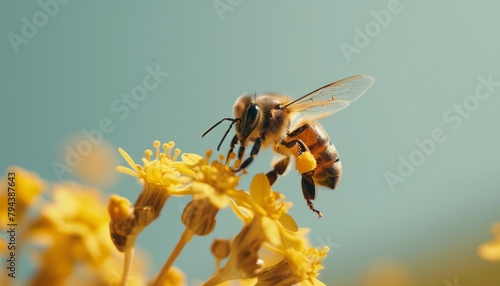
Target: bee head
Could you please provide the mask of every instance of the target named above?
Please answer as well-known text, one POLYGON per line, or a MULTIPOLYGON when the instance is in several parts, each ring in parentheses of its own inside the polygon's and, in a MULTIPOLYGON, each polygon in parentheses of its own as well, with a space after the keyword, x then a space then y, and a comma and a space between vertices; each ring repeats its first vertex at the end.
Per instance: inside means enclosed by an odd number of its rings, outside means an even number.
POLYGON ((261 115, 260 109, 256 102, 256 98, 255 94, 244 94, 237 99, 233 107, 233 111, 235 116, 234 118, 223 118, 203 133, 202 136, 203 137, 220 124, 225 121, 232 121, 229 127, 222 138, 217 148, 218 152, 224 140, 231 129, 233 125, 235 125, 237 137, 241 144, 245 144, 246 141, 259 124, 260 119, 261 115))
POLYGON ((236 119, 240 119, 236 123, 236 132, 241 143, 244 144, 247 139, 254 130, 255 130, 259 123, 260 119, 260 109, 255 100, 255 94, 251 95, 245 94, 237 99, 233 107, 234 114, 236 119))

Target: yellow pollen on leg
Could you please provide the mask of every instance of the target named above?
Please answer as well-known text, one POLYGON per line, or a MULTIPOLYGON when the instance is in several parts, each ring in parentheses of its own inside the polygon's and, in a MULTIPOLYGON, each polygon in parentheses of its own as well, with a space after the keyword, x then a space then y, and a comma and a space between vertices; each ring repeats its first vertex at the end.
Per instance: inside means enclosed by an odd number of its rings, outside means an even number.
POLYGON ((315 169, 316 167, 316 161, 314 157, 311 152, 307 151, 299 155, 296 159, 296 167, 299 172, 301 174, 309 172, 315 169))

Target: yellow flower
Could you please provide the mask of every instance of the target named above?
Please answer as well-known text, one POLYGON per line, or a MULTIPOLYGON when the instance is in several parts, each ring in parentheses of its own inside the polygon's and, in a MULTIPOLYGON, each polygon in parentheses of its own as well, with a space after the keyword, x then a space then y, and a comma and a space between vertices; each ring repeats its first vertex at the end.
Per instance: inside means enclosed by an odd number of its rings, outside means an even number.
POLYGON ((233 196, 241 191, 236 189, 239 179, 227 164, 223 162, 223 155, 217 160, 210 161, 211 151, 207 151, 206 159, 196 154, 182 154, 182 160, 190 172, 184 172, 190 181, 189 190, 183 193, 185 194, 189 193, 193 195, 193 199, 184 209, 181 219, 186 227, 175 248, 170 255, 156 279, 153 285, 158 286, 164 281, 168 271, 173 264, 178 255, 191 239, 195 235, 203 236, 211 233, 215 227, 216 217, 218 210, 227 206, 233 196))
MULTIPOLYGON (((262 250, 268 250, 283 257, 288 253, 300 253, 299 258, 304 258, 303 251, 308 244, 304 230, 299 230, 293 218, 286 213, 292 203, 286 203, 285 198, 282 194, 272 191, 266 175, 258 173, 252 181, 249 194, 242 191, 231 194, 236 203, 230 205, 236 214, 241 218, 245 225, 242 231, 235 237, 231 241, 229 249, 229 257, 224 267, 219 269, 220 260, 224 258, 221 254, 226 252, 224 243, 218 243, 221 249, 212 249, 216 262, 217 268, 215 273, 204 285, 214 285, 228 280, 253 278, 260 275, 265 263, 260 257, 262 250)), ((307 278, 307 274, 298 273, 294 279, 297 283, 307 278)), ((293 271, 297 270, 294 268, 288 267, 293 271)), ((273 283, 278 282, 273 279, 273 283)))
POLYGON ((145 150, 145 156, 142 160, 143 166, 135 163, 132 159, 123 149, 119 148, 119 151, 131 168, 127 168, 119 165, 116 169, 121 172, 138 178, 144 185, 143 190, 134 205, 135 208, 143 208, 150 207, 153 214, 153 220, 159 216, 164 204, 170 195, 183 188, 188 181, 186 177, 182 176, 185 172, 190 173, 183 162, 176 161, 181 151, 178 149, 173 150, 175 143, 172 141, 162 144, 157 140, 152 143, 155 149, 155 158, 152 160, 153 151, 149 150, 145 150), (160 146, 163 146, 163 152, 160 151, 160 146))
POLYGON ((207 235, 215 228, 215 217, 219 209, 226 207, 233 196, 241 191, 236 188, 240 179, 227 164, 222 163, 223 157, 222 156, 217 160, 210 161, 211 151, 207 151, 206 159, 196 154, 182 154, 182 160, 193 173, 189 176, 191 181, 189 185, 190 191, 193 195, 193 201, 188 204, 185 209, 182 216, 182 222, 197 235, 207 235))
POLYGON ((329 249, 325 246, 323 249, 319 250, 315 248, 310 248, 304 251, 298 251, 291 248, 285 252, 285 258, 279 263, 271 267, 265 269, 258 274, 258 282, 256 286, 292 285, 311 286, 326 285, 316 278, 323 267, 321 263, 329 249))
POLYGON ((152 143, 155 149, 155 156, 153 160, 152 156, 154 151, 148 150, 145 151, 145 156, 142 160, 143 166, 136 164, 128 154, 123 149, 119 148, 119 151, 129 165, 130 169, 119 165, 116 170, 135 177, 144 183, 143 189, 132 208, 131 203, 116 196, 110 198, 109 211, 112 219, 110 225, 111 235, 115 244, 120 251, 124 251, 127 246, 124 244, 134 244, 135 238, 128 239, 128 236, 133 235, 137 236, 140 232, 159 216, 164 205, 168 198, 174 194, 184 194, 185 187, 189 180, 185 175, 192 173, 183 162, 177 161, 181 151, 178 149, 173 150, 176 143, 172 142, 162 144, 157 140, 152 143), (163 152, 160 151, 160 145, 163 149, 163 152))
MULTIPOLYGON (((140 232, 159 216, 164 205, 168 198, 172 195, 184 195, 189 194, 189 190, 186 185, 191 181, 185 175, 193 175, 193 172, 189 169, 185 163, 177 160, 181 152, 179 148, 174 150, 175 143, 172 141, 162 144, 157 140, 152 143, 155 149, 155 156, 153 160, 152 156, 154 151, 148 150, 145 151, 145 157, 142 159, 143 165, 136 164, 132 159, 121 147, 119 151, 131 168, 118 166, 117 170, 126 174, 136 177, 144 184, 143 189, 133 207, 129 201, 123 198, 116 196, 111 198, 108 209, 112 218, 109 227, 111 236, 118 250, 125 253, 125 260, 122 281, 124 284, 127 279, 133 256, 135 242, 140 232), (162 145, 163 152, 159 151, 162 145)), ((161 284, 166 278, 167 272, 164 272, 159 279, 155 281, 156 286, 161 284)))
MULTIPOLYGON (((259 215, 262 219, 263 229, 268 241, 275 247, 279 249, 286 249, 290 247, 300 250, 304 249, 308 243, 303 234, 299 230, 295 220, 285 212, 293 205, 289 202, 285 202, 285 196, 272 190, 266 175, 261 173, 256 175, 253 179, 250 186, 250 202, 247 206, 243 205, 244 209, 249 207, 252 214, 259 215)), ((240 201, 248 202, 248 200, 238 200, 240 201)), ((242 193, 240 196, 244 196, 242 193)))
POLYGON ((132 159, 123 149, 119 148, 119 151, 131 168, 127 168, 122 166, 118 166, 117 170, 126 174, 137 177, 144 185, 142 192, 134 205, 135 208, 141 208, 150 207, 155 220, 159 216, 164 204, 170 195, 174 194, 185 186, 189 180, 182 174, 191 173, 184 163, 176 160, 181 151, 176 148, 172 153, 175 143, 172 141, 162 144, 163 152, 160 151, 160 142, 156 140, 152 143, 155 149, 155 158, 152 160, 153 151, 149 150, 145 150, 145 156, 142 160, 143 166, 135 163, 132 159))
POLYGON ((254 212, 274 220, 281 222, 284 227, 292 231, 297 231, 298 227, 293 218, 286 213, 293 203, 285 202, 285 196, 275 191, 271 190, 270 184, 265 174, 261 173, 254 177, 251 183, 249 192, 252 199, 255 203, 252 210, 254 212))
POLYGON ((119 151, 132 169, 121 166, 117 166, 117 170, 126 174, 137 177, 144 185, 143 190, 134 205, 135 209, 150 207, 153 214, 153 220, 159 216, 164 204, 170 195, 175 194, 182 194, 181 190, 183 189, 188 182, 188 178, 183 175, 192 173, 183 162, 176 161, 181 151, 178 149, 173 150, 175 143, 172 141, 162 144, 157 140, 152 143, 155 149, 155 158, 152 160, 153 151, 149 150, 145 150, 145 156, 142 160, 143 166, 136 164, 128 154, 119 147, 119 151), (163 148, 163 152, 160 151, 160 144, 163 148))
POLYGON ((493 262, 497 262, 500 261, 500 223, 495 223, 491 228, 491 232, 496 236, 494 239, 479 246, 478 250, 479 256, 486 260, 493 262))
POLYGON ((179 176, 184 173, 190 173, 183 162, 177 161, 177 158, 181 152, 180 149, 173 149, 176 144, 172 141, 162 144, 157 140, 152 143, 155 149, 155 158, 152 159, 153 152, 149 149, 145 151, 145 157, 142 159, 143 165, 136 164, 133 160, 123 149, 119 148, 119 152, 127 162, 131 168, 127 168, 122 166, 118 166, 117 170, 123 173, 133 176, 146 183, 158 185, 167 188, 171 188, 177 186, 183 186, 186 181, 183 177, 179 176), (160 151, 160 144, 163 148, 163 152, 160 151))
POLYGON ((30 226, 29 233, 33 235, 34 239, 47 243, 48 248, 41 256, 41 268, 33 281, 42 281, 51 285, 58 285, 64 282, 71 272, 76 263, 81 262, 95 268, 101 267, 102 263, 113 251, 113 246, 109 237, 108 223, 110 218, 106 213, 106 208, 97 190, 83 187, 72 183, 68 183, 60 185, 56 185, 53 190, 53 202, 43 206, 39 216, 30 226), (59 267, 53 267, 53 261, 58 261, 59 267))
POLYGON ((318 277, 320 269, 321 270, 325 268, 321 264, 323 260, 326 256, 329 249, 326 245, 321 249, 311 248, 307 249, 304 253, 307 262, 304 268, 300 268, 303 272, 304 276, 301 276, 304 278, 299 285, 325 285, 320 281, 315 278, 318 277))
POLYGON ((2 179, 0 181, 1 186, 6 189, 0 193, 0 202, 2 203, 2 207, 0 207, 0 228, 6 227, 8 223, 20 223, 24 217, 29 206, 34 203, 45 188, 45 184, 41 178, 36 174, 25 170, 19 167, 13 166, 8 169, 6 176, 2 179), (8 207, 10 202, 15 211, 9 211, 8 207), (9 213, 15 214, 15 216, 7 215, 9 213))
POLYGON ((190 188, 194 195, 194 199, 203 198, 207 198, 216 208, 221 209, 228 205, 230 198, 237 192, 241 192, 235 187, 237 187, 240 177, 236 175, 234 171, 226 164, 221 162, 224 160, 222 156, 217 160, 210 161, 211 151, 207 151, 206 159, 196 154, 183 154, 182 159, 183 161, 193 173, 189 176, 191 179, 190 188))

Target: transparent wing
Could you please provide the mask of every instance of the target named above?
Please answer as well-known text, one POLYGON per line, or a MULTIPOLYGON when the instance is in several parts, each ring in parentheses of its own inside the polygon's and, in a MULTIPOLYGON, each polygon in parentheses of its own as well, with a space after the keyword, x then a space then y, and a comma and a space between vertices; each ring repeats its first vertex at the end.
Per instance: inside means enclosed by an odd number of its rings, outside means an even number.
POLYGON ((374 80, 371 76, 358 75, 357 76, 353 76, 331 83, 293 101, 284 106, 293 113, 300 114, 301 117, 311 117, 317 119, 331 115, 345 108, 352 102, 356 100, 365 93, 368 88, 373 84, 374 80))

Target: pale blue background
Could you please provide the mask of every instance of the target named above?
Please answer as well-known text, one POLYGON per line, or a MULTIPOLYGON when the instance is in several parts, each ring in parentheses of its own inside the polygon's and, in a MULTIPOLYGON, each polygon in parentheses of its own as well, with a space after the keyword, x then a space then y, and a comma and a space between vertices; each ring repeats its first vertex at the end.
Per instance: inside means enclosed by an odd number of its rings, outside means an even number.
MULTIPOLYGON (((486 100, 455 130, 442 117, 444 112, 474 93, 480 75, 500 81, 500 39, 498 35, 500 4, 496 1, 400 1, 402 10, 348 63, 339 46, 343 42, 353 45, 354 27, 363 28, 373 18, 369 11, 385 10, 390 0, 349 2, 343 1, 243 1, 220 18, 211 2, 179 1, 70 1, 26 44, 22 44, 17 55, 7 37, 9 31, 21 35, 22 17, 30 18, 42 8, 35 2, 9 2, 0 8, 0 77, 1 171, 13 164, 35 171, 48 180, 58 180, 51 166, 68 136, 97 127, 102 118, 112 119, 116 129, 104 138, 116 147, 121 146, 138 161, 153 140, 174 140, 183 151, 203 154, 206 149, 215 148, 227 124, 202 139, 199 134, 223 116, 232 116, 231 106, 238 95, 246 91, 279 91, 297 97, 327 83, 355 74, 367 74, 377 79, 374 85, 362 98, 340 113, 321 122, 340 151, 345 175, 336 192, 320 189, 316 205, 326 216, 319 221, 307 210, 300 191, 298 175, 294 171, 278 182, 274 189, 284 192, 295 205, 291 212, 300 226, 311 228, 310 238, 314 245, 330 244, 332 250, 320 279, 354 286, 369 263, 382 257, 392 259, 404 265, 417 280, 421 273, 433 270, 432 261, 444 267, 434 285, 442 285, 443 279, 462 275, 459 261, 474 259, 479 268, 487 263, 476 258, 476 246, 492 237, 489 231, 490 224, 500 220, 498 172, 500 168, 499 129, 500 88, 486 100), (397 185, 393 193, 384 179, 384 172, 397 172, 400 156, 407 158, 416 147, 414 140, 428 138, 435 128, 442 128, 448 137, 405 182, 397 185), (112 102, 142 82, 147 65, 171 74, 122 120, 111 108, 112 102)), ((137 243, 154 257, 150 277, 158 271, 177 240, 182 228, 178 217, 187 198, 169 200, 161 218, 142 234, 137 243)), ((176 263, 191 278, 207 278, 214 269, 208 246, 213 236, 233 236, 241 225, 227 210, 219 219, 217 232, 209 238, 195 238, 176 263)), ((124 195, 134 200, 139 190, 135 180, 123 175, 117 185, 104 191, 124 195)), ((271 153, 263 152, 249 169, 250 174, 268 171, 271 153)), ((249 178, 245 178, 240 186, 248 188, 249 178)), ((474 281, 459 281, 474 286, 474 281)))

